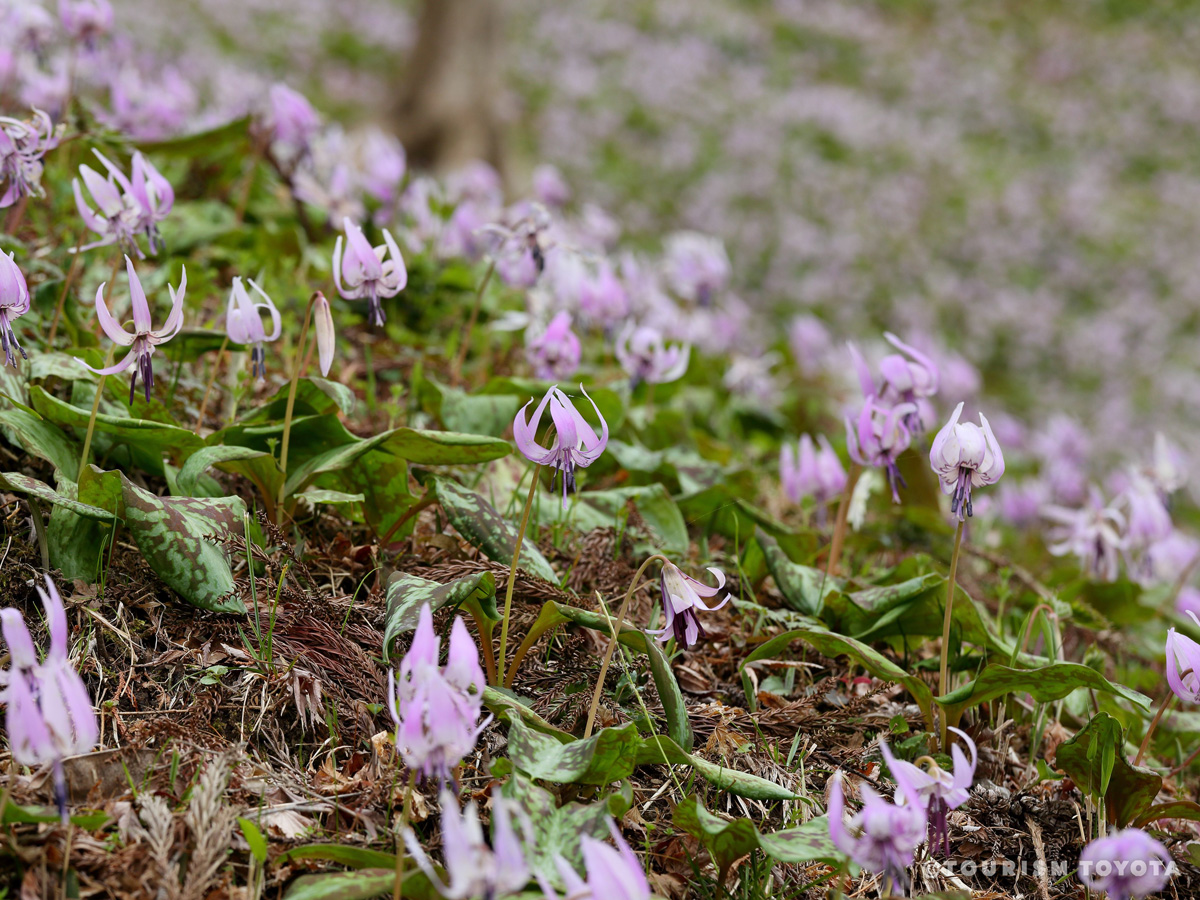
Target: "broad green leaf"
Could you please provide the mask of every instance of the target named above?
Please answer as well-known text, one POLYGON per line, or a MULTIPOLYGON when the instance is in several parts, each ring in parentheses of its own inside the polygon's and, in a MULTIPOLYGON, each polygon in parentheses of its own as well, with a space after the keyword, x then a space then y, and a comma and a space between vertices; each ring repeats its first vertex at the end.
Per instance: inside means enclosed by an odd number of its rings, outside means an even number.
MULTIPOLYGON (((510 565, 516 544, 517 532, 486 499, 451 480, 435 477, 428 482, 435 489, 438 500, 451 523, 461 535, 491 559, 510 565)), ((532 534, 527 533, 520 549, 519 566, 529 573, 553 584, 558 584, 558 578, 538 548, 532 534)))
POLYGON ((1105 798, 1108 820, 1121 828, 1137 819, 1149 809, 1162 786, 1162 777, 1148 768, 1131 765, 1124 756, 1124 730, 1116 719, 1103 712, 1098 712, 1084 729, 1056 749, 1055 765, 1062 769, 1095 801, 1105 798))
POLYGON ((756 541, 761 548, 766 566, 788 605, 797 611, 812 616, 818 615, 826 597, 844 590, 842 579, 828 576, 823 571, 795 563, 784 553, 774 538, 759 529, 756 541))
POLYGON ((501 436, 511 427, 515 415, 523 402, 517 397, 509 395, 474 396, 455 388, 444 385, 427 378, 422 381, 419 390, 422 407, 439 421, 447 430, 501 436))
MULTIPOLYGON (((53 508, 47 528, 47 537, 52 565, 68 580, 79 578, 93 584, 98 578, 107 536, 111 530, 108 523, 81 516, 60 504, 53 508)), ((89 506, 105 510, 117 517, 123 516, 123 479, 118 471, 104 472, 90 465, 81 472, 79 485, 60 477, 57 490, 65 496, 72 497, 89 506)))
POLYGON ((199 477, 210 467, 234 461, 269 458, 269 454, 249 448, 235 445, 214 445, 200 448, 189 456, 177 476, 177 486, 184 495, 193 497, 199 477))
POLYGON ((1184 819, 1192 821, 1200 821, 1200 804, 1189 800, 1176 800, 1153 805, 1147 809, 1132 822, 1135 827, 1143 828, 1154 822, 1166 819, 1184 819))
POLYGON ((838 864, 843 857, 829 838, 827 817, 819 817, 801 825, 769 834, 760 834, 754 822, 747 818, 728 820, 712 815, 695 797, 688 797, 677 806, 673 815, 674 824, 701 841, 709 851, 721 874, 721 881, 733 862, 757 848, 778 861, 788 863, 807 863, 821 861, 838 864))
MULTIPOLYGON (((10 799, 6 803, 1 820, 4 825, 17 824, 41 824, 58 823, 61 817, 56 809, 18 805, 10 799)), ((97 811, 86 814, 82 813, 70 816, 71 823, 85 831, 93 832, 103 828, 111 819, 106 813, 97 811)))
POLYGON ((225 344, 231 352, 244 349, 241 345, 226 343, 226 336, 224 332, 210 329, 188 329, 184 328, 158 350, 173 363, 192 363, 209 353, 214 353, 225 344))
MULTIPOLYGON (((647 655, 654 681, 664 708, 668 734, 679 746, 690 750, 695 740, 683 696, 658 643, 641 631, 627 625, 618 632, 618 641, 636 651, 647 655)), ((607 635, 611 634, 609 620, 601 613, 584 610, 554 601, 547 601, 513 659, 521 657, 545 632, 559 624, 569 623, 595 630, 607 635)))
POLYGON ((510 723, 519 719, 531 729, 543 734, 548 734, 561 743, 570 743, 576 740, 575 736, 549 723, 527 706, 516 699, 508 691, 489 686, 484 688, 483 698, 484 705, 499 718, 510 723))
POLYGON ((759 835, 755 825, 748 817, 729 820, 713 815, 695 797, 688 797, 678 804, 672 814, 672 821, 678 827, 699 840, 707 850, 718 870, 718 881, 724 884, 730 866, 738 859, 747 855, 759 847, 759 835))
POLYGON ((834 845, 829 835, 829 824, 826 815, 813 819, 801 825, 779 831, 772 834, 760 835, 759 841, 761 849, 774 859, 784 863, 803 863, 821 861, 837 865, 844 858, 834 845))
MULTIPOLYGON (((173 425, 142 419, 125 418, 111 415, 101 414, 96 416, 95 432, 110 435, 116 442, 127 444, 160 455, 165 451, 174 457, 184 458, 203 445, 202 439, 193 432, 173 425)), ((38 413, 46 419, 60 426, 70 426, 84 433, 88 425, 91 409, 85 410, 67 403, 49 394, 39 385, 33 385, 30 390, 31 402, 38 413)))
POLYGON ((825 656, 832 658, 845 655, 879 679, 900 684, 908 690, 920 708, 932 731, 932 692, 922 679, 907 672, 878 651, 860 641, 830 632, 818 625, 793 629, 764 642, 744 659, 740 669, 744 689, 750 710, 757 708, 752 682, 745 668, 753 662, 774 657, 795 640, 803 640, 825 656))
POLYGON ((66 382, 70 382, 80 378, 93 379, 97 377, 78 362, 72 354, 57 351, 40 352, 31 356, 28 369, 28 379, 33 382, 38 382, 53 378, 58 378, 66 382))
POLYGON ((206 499, 158 497, 123 479, 123 494, 125 517, 131 536, 156 574, 189 604, 217 612, 246 613, 244 605, 234 592, 235 585, 229 561, 224 550, 216 541, 230 533, 239 534, 246 506, 239 497, 206 499))
POLYGON ((747 501, 744 494, 729 484, 718 484, 678 498, 676 501, 687 525, 708 532, 720 534, 732 540, 748 542, 758 529, 775 537, 789 558, 807 558, 818 549, 815 535, 805 532, 793 532, 782 523, 747 501))
MULTIPOLYGON (((333 414, 339 411, 350 416, 354 411, 357 400, 351 389, 339 383, 315 376, 305 376, 298 379, 292 417, 333 414)), ((260 424, 274 422, 282 422, 286 414, 287 399, 290 389, 290 382, 285 382, 267 402, 240 415, 238 420, 245 424, 260 424)))
MULTIPOLYGON (((302 876, 292 883, 284 895, 284 900, 371 900, 385 894, 391 896, 395 881, 395 871, 372 868, 349 872, 302 876)), ((434 900, 438 897, 427 877, 420 870, 414 869, 406 872, 403 884, 404 896, 410 900, 434 900)))
POLYGON ((508 739, 508 755, 518 769, 533 777, 558 783, 605 785, 625 779, 632 773, 641 739, 633 722, 617 728, 603 728, 590 737, 564 745, 554 739, 531 730, 519 718, 511 721, 508 739))
POLYGON ((113 522, 116 517, 108 510, 83 503, 58 491, 41 481, 19 473, 0 473, 0 485, 12 491, 32 498, 38 501, 62 507, 83 518, 101 522, 113 522))
POLYGON ((395 870, 395 858, 394 854, 351 845, 318 843, 304 845, 287 850, 279 857, 280 861, 297 860, 317 860, 334 862, 356 869, 378 868, 395 870))
POLYGON ((474 617, 494 623, 502 619, 496 607, 496 587, 493 572, 485 571, 464 577, 445 584, 424 579, 409 573, 398 572, 392 575, 387 586, 383 658, 387 663, 393 643, 398 636, 416 628, 422 606, 428 602, 434 612, 446 606, 464 606, 474 617))
POLYGON ((516 771, 501 787, 501 795, 517 804, 526 815, 534 830, 526 844, 526 861, 533 872, 541 874, 551 884, 561 890, 564 886, 554 862, 556 856, 564 859, 579 872, 584 870, 580 839, 584 834, 603 841, 609 837, 608 821, 610 816, 619 818, 628 807, 631 799, 615 792, 588 805, 570 801, 559 808, 553 795, 516 771))
POLYGON ((325 504, 339 506, 349 506, 362 503, 365 499, 362 493, 352 494, 339 491, 314 488, 309 488, 295 496, 297 500, 301 500, 311 505, 325 504))
MULTIPOLYGON (((675 503, 662 485, 654 484, 642 487, 630 487, 599 491, 587 491, 579 494, 579 506, 585 506, 597 512, 604 527, 611 526, 629 503, 633 504, 649 531, 647 550, 662 552, 676 559, 686 558, 689 548, 689 537, 683 517, 675 503)), ((561 511, 561 505, 550 504, 551 508, 561 511)), ((579 530, 586 530, 577 524, 579 530)))
POLYGON ((57 426, 32 413, 17 408, 0 410, 0 425, 10 442, 20 447, 30 454, 51 463, 58 471, 71 480, 77 479, 81 452, 81 448, 57 426))
POLYGON ((1111 683, 1094 669, 1077 663, 1062 662, 1034 669, 1021 670, 995 664, 988 665, 977 678, 937 700, 945 709, 951 722, 956 723, 965 709, 1014 692, 1027 692, 1038 702, 1049 702, 1061 699, 1077 688, 1087 688, 1117 695, 1144 709, 1149 709, 1149 698, 1123 685, 1111 683))
POLYGON ((782 786, 755 775, 724 767, 684 751, 668 737, 652 735, 643 738, 637 761, 639 765, 648 764, 665 764, 690 766, 702 777, 718 788, 749 799, 794 801, 802 798, 782 786))

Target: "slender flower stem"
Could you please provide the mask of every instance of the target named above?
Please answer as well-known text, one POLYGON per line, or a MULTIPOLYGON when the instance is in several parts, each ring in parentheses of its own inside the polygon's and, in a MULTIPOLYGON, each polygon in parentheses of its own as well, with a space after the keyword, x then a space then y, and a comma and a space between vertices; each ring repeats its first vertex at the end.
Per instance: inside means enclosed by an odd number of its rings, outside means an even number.
POLYGON ((1167 777, 1173 777, 1186 769, 1200 754, 1200 746, 1198 746, 1188 757, 1184 762, 1170 770, 1167 777))
POLYGON ((203 425, 206 411, 211 392, 219 372, 224 353, 229 341, 228 335, 226 335, 218 351, 217 357, 214 363, 212 372, 206 386, 205 392, 199 410, 197 421, 197 432, 203 425))
POLYGON ((463 333, 452 371, 451 385, 458 386, 471 335, 475 326, 480 311, 483 294, 495 270, 495 262, 494 257, 490 262, 487 270, 477 289, 471 313, 463 333))
POLYGON ((48 338, 47 345, 53 347, 66 298, 73 284, 79 269, 81 258, 80 248, 83 237, 82 233, 76 243, 71 264, 58 299, 48 338))
POLYGON ((313 306, 320 292, 316 292, 310 297, 297 346, 287 401, 281 442, 280 465, 282 476, 280 483, 276 505, 276 525, 281 527, 283 518, 288 459, 290 433, 299 378, 306 362, 304 352, 312 317, 313 306))
MULTIPOLYGON (((1134 761, 1134 766, 1140 765, 1150 745, 1151 739, 1156 728, 1160 720, 1167 710, 1172 706, 1176 696, 1173 692, 1169 692, 1164 699, 1150 724, 1144 737, 1134 761)), ((1184 768, 1191 760, 1184 764, 1184 768)))
POLYGON ((590 737, 592 733, 605 679, 610 662, 618 642, 618 631, 623 625, 633 595, 646 568, 655 560, 668 561, 664 555, 654 554, 641 565, 632 579, 624 599, 616 617, 615 623, 610 622, 611 634, 611 641, 605 652, 590 707, 584 735, 584 739, 590 737))
MULTIPOLYGON (((939 684, 939 696, 945 696, 949 691, 949 649, 953 604, 956 585, 956 576, 965 524, 965 520, 960 519, 956 531, 948 578, 942 638, 939 684)), ((941 741, 940 745, 944 754, 947 750, 948 724, 946 713, 943 708, 940 717, 941 741)))
POLYGON ((520 552, 529 521, 535 494, 539 483, 540 465, 535 467, 523 512, 514 548, 505 598, 501 628, 500 648, 497 663, 497 685, 504 684, 506 649, 513 593, 520 552))
POLYGON ((845 537, 850 501, 862 470, 858 464, 852 463, 849 470, 845 488, 838 507, 826 571, 827 576, 836 575, 845 537))
POLYGON ((28 205, 28 195, 23 195, 15 206, 8 214, 5 226, 5 233, 15 237, 28 205))
POLYGON ((416 772, 412 769, 409 774, 402 811, 400 824, 397 833, 396 863, 393 900, 401 900, 403 891, 404 872, 403 868, 404 856, 404 846, 403 833, 408 826, 411 816, 416 772))
MULTIPOLYGON (((108 375, 101 375, 98 383, 86 433, 81 457, 80 470, 81 475, 87 464, 98 411, 108 375)), ((105 359, 105 369, 112 364, 113 349, 111 345, 105 359)))

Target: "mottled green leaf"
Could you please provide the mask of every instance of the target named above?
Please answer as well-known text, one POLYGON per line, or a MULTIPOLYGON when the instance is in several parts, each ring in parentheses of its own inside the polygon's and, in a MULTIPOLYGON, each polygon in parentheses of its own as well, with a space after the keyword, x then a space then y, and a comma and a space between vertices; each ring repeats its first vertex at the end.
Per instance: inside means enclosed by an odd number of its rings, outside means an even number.
MULTIPOLYGON (((486 499, 451 480, 433 477, 429 482, 435 490, 438 500, 451 523, 461 535, 491 559, 510 565, 516 544, 517 532, 486 499)), ((539 578, 557 584, 558 578, 538 548, 531 534, 527 534, 520 549, 519 567, 539 578)))
POLYGON ((395 862, 394 854, 346 844, 336 844, 319 843, 304 845, 287 850, 279 858, 280 862, 291 860, 318 860, 335 862, 356 869, 377 868, 394 870, 395 862))
POLYGON ((488 686, 484 688, 483 697, 484 705, 499 718, 510 723, 518 718, 530 728, 540 733, 552 736, 560 743, 569 743, 575 740, 575 736, 549 723, 526 705, 514 698, 509 691, 488 686))
POLYGON ((517 771, 501 786, 501 795, 515 802, 526 815, 534 831, 526 843, 526 861, 533 872, 541 874, 550 884, 561 890, 564 886, 554 862, 556 856, 565 860, 580 873, 583 867, 580 839, 584 834, 603 841, 609 837, 609 816, 620 816, 630 804, 621 793, 613 793, 588 805, 570 801, 559 808, 552 794, 517 771))
MULTIPOLYGON (((298 380, 292 417, 333 414, 339 411, 349 416, 354 412, 357 400, 351 389, 339 383, 315 376, 304 376, 298 380)), ((290 382, 284 382, 268 402, 240 414, 239 421, 245 424, 257 424, 283 421, 286 413, 287 398, 290 390, 290 382)))
POLYGON ((496 587, 493 573, 485 570, 444 584, 424 579, 409 573, 397 572, 389 579, 387 590, 383 658, 386 663, 396 637, 416 628, 422 606, 428 602, 434 612, 446 606, 463 606, 478 620, 483 619, 493 623, 502 620, 496 606, 496 587))
POLYGON ((9 490, 29 497, 35 500, 62 507, 83 518, 104 522, 112 522, 115 518, 112 512, 80 502, 66 494, 59 492, 43 482, 20 473, 0 473, 0 485, 9 490))
POLYGON ((617 728, 604 728, 589 737, 565 745, 526 727, 520 718, 510 722, 508 742, 509 756, 516 767, 532 777, 560 783, 604 785, 625 779, 632 773, 641 739, 633 722, 617 728))
POLYGON ((672 821, 678 827, 699 840, 707 850, 718 870, 718 879, 723 885, 730 865, 759 847, 759 835, 755 825, 748 817, 729 820, 713 815, 695 797, 688 797, 678 804, 672 814, 672 821))
POLYGON ((0 423, 8 440, 31 455, 50 462, 56 470, 71 480, 77 479, 81 452, 81 448, 57 426, 32 413, 16 408, 0 410, 0 423))
MULTIPOLYGON (((391 896, 395 881, 395 870, 369 868, 350 872, 301 876, 291 884, 284 895, 284 900, 372 900, 383 895, 391 896)), ((406 872, 403 884, 404 896, 410 900, 436 900, 438 896, 425 874, 415 868, 406 872)))
POLYGON ((666 764, 690 766, 698 774, 716 787, 742 797, 761 800, 797 800, 802 798, 782 786, 752 774, 725 767, 684 751, 667 736, 651 736, 643 738, 637 760, 638 764, 666 764))
MULTIPOLYGON (((115 442, 127 444, 158 454, 165 452, 183 459, 204 445, 202 439, 190 430, 160 422, 99 414, 95 422, 95 432, 110 435, 115 442)), ((33 385, 30 391, 31 401, 36 411, 46 419, 58 425, 76 428, 82 434, 87 428, 91 410, 73 406, 49 394, 39 385, 33 385)))
POLYGON ((1162 777, 1148 768, 1131 765, 1124 756, 1124 730, 1118 721, 1104 712, 1098 712, 1082 730, 1056 749, 1055 765, 1065 771, 1094 802, 1104 797, 1109 821, 1121 827, 1130 824, 1149 809, 1162 786, 1162 777))
MULTIPOLYGON (((680 747, 690 750, 694 740, 685 702, 677 682, 659 645, 642 631, 626 625, 617 632, 620 643, 636 651, 647 655, 654 681, 664 708, 668 734, 680 747)), ((526 651, 546 631, 559 624, 569 623, 599 631, 607 635, 611 634, 610 620, 601 613, 584 610, 554 601, 547 601, 518 651, 526 651)))
POLYGON ((1193 821, 1200 821, 1200 804, 1190 800, 1177 800, 1155 804, 1147 809, 1132 822, 1135 827, 1143 828, 1156 821, 1174 819, 1183 819, 1193 821))
POLYGON ((123 489, 125 517, 131 536, 156 574, 189 604, 217 612, 245 613, 244 604, 235 593, 232 571, 225 551, 216 541, 230 533, 239 534, 246 505, 237 497, 205 499, 158 497, 124 480, 123 489))
POLYGON ((827 817, 821 816, 799 826, 768 834, 760 834, 754 822, 747 818, 728 820, 712 814, 694 797, 689 797, 680 803, 674 811, 673 820, 678 827, 700 840, 706 847, 722 875, 733 862, 757 848, 778 861, 788 863, 806 863, 820 861, 838 863, 843 858, 829 837, 827 817))
POLYGON ((988 665, 977 678, 937 700, 946 710, 951 721, 956 723, 964 710, 1010 693, 1027 692, 1038 702, 1049 702, 1061 699, 1076 689, 1087 688, 1117 695, 1144 709, 1148 709, 1150 702, 1149 698, 1123 685, 1111 683, 1092 668, 1077 663, 1061 662, 1033 669, 1017 669, 995 664, 988 665))
POLYGON ((233 461, 273 458, 261 451, 235 445, 214 445, 200 448, 189 456, 180 471, 176 481, 178 488, 184 495, 193 496, 200 476, 210 467, 233 461))
POLYGON ((797 611, 812 616, 818 615, 826 597, 844 590, 842 579, 828 576, 823 571, 795 563, 783 552, 778 543, 772 536, 759 530, 756 537, 767 568, 788 605, 797 611))
POLYGON ((824 655, 832 659, 843 654, 878 678, 903 685, 914 698, 932 729, 932 692, 922 679, 907 672, 878 651, 868 645, 854 639, 831 633, 818 625, 793 629, 764 642, 743 660, 740 670, 748 704, 752 710, 756 707, 752 682, 745 668, 757 660, 773 658, 795 640, 803 640, 824 655))

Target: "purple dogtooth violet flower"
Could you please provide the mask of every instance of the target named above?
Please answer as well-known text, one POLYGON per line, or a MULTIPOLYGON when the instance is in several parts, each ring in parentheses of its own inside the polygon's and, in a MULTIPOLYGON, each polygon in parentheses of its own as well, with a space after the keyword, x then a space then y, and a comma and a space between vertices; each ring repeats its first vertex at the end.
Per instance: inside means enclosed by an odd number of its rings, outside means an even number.
POLYGON ((1090 576, 1110 582, 1115 581, 1119 573, 1120 555, 1129 546, 1123 535, 1126 526, 1125 516, 1112 505, 1106 505, 1100 492, 1094 487, 1089 490, 1087 503, 1077 510, 1051 504, 1043 508, 1042 515, 1056 525, 1050 534, 1049 552, 1056 556, 1074 554, 1079 560, 1081 566, 1090 576))
POLYGON ((94 48, 98 40, 112 30, 114 18, 113 8, 107 0, 59 0, 59 18, 64 30, 72 40, 89 48, 94 48))
POLYGON ((460 813, 458 800, 452 792, 443 788, 439 798, 442 814, 443 846, 449 885, 442 885, 414 833, 409 829, 404 835, 406 844, 420 867, 428 875, 440 894, 450 900, 468 900, 475 897, 500 898, 523 889, 529 881, 530 871, 524 857, 521 839, 513 825, 513 813, 517 816, 526 839, 533 833, 532 824, 520 808, 514 805, 510 811, 509 801, 494 790, 492 796, 492 848, 485 843, 476 805, 472 800, 460 813))
POLYGON ((24 276, 15 262, 14 255, 11 251, 7 256, 0 252, 0 343, 5 355, 5 364, 16 367, 16 357, 14 351, 19 352, 24 360, 29 358, 17 340, 13 327, 13 321, 30 309, 30 295, 24 276))
POLYGON ((626 320, 630 312, 630 298, 609 260, 601 260, 597 265, 594 272, 587 274, 580 283, 578 301, 580 311, 587 320, 609 331, 617 324, 626 320))
POLYGON ((525 415, 532 399, 518 411, 513 424, 514 439, 519 451, 531 462, 556 469, 550 486, 553 491, 555 478, 562 474, 563 509, 567 507, 567 495, 577 490, 575 469, 588 467, 600 457, 608 442, 609 429, 606 421, 596 405, 580 384, 580 390, 592 405, 600 421, 602 431, 599 435, 577 410, 570 399, 556 385, 549 388, 529 419, 525 415), (554 440, 548 449, 536 442, 537 427, 548 404, 555 432, 554 440))
POLYGON ((811 377, 821 372, 831 343, 830 333, 821 320, 811 314, 797 315, 791 320, 788 330, 788 343, 795 362, 801 373, 807 377, 811 377))
MULTIPOLYGON (((1168 683, 1171 689, 1180 700, 1190 703, 1200 702, 1200 644, 1178 631, 1173 627, 1168 630, 1165 648, 1166 662, 1165 666, 1168 683)), ((1197 615, 1189 610, 1187 614, 1200 628, 1200 620, 1197 615)))
POLYGON ((382 229, 385 243, 373 249, 360 228, 347 217, 344 221, 346 248, 343 255, 343 239, 340 234, 336 240, 333 261, 333 275, 339 294, 346 300, 368 299, 370 306, 369 316, 373 326, 382 327, 387 321, 380 302, 380 298, 392 298, 407 285, 407 271, 399 248, 388 229, 382 229))
POLYGON ((548 207, 557 209, 566 205, 570 198, 571 192, 562 174, 555 166, 548 164, 543 164, 536 167, 532 174, 532 184, 534 196, 543 204, 548 207))
POLYGON ((850 818, 848 829, 843 817, 845 803, 842 772, 836 771, 829 786, 828 816, 830 838, 837 848, 863 869, 888 876, 905 894, 909 885, 908 868, 912 864, 915 852, 926 837, 926 808, 919 793, 905 771, 893 769, 892 774, 904 803, 889 803, 867 784, 862 784, 859 790, 863 803, 862 810, 850 818))
POLYGON ((1186 459, 1180 450, 1163 433, 1157 432, 1155 438, 1152 462, 1149 468, 1148 475, 1165 498, 1179 489, 1187 482, 1187 472, 1186 459))
MULTIPOLYGON (((935 848, 940 845, 947 856, 950 851, 947 816, 949 811, 964 805, 968 801, 978 761, 977 746, 965 732, 952 726, 947 729, 958 736, 970 752, 970 760, 957 742, 950 747, 954 771, 948 772, 940 768, 935 760, 928 756, 919 758, 915 764, 896 759, 885 742, 881 744, 882 753, 892 773, 902 773, 915 788, 929 816, 930 845, 935 848), (923 762, 928 768, 920 768, 923 762)), ((904 799, 903 794, 898 802, 904 799)))
POLYGON ((660 585, 664 623, 663 629, 646 631, 663 643, 674 636, 678 645, 686 649, 695 645, 706 633, 698 621, 697 610, 711 612, 721 608, 729 602, 730 594, 715 606, 708 607, 702 598, 714 598, 725 586, 725 576, 718 568, 707 569, 719 581, 715 588, 685 574, 673 564, 664 560, 660 579, 660 585))
POLYGON ((139 259, 145 259, 135 237, 144 230, 146 211, 134 193, 132 183, 119 169, 95 149, 93 151, 108 171, 108 178, 103 177, 87 165, 79 165, 79 173, 97 207, 95 211, 85 202, 78 179, 73 179, 72 183, 77 209, 87 228, 100 236, 100 240, 81 246, 80 251, 115 244, 125 253, 135 252, 139 259))
POLYGON ((0 115, 0 209, 9 207, 23 197, 44 195, 40 183, 43 169, 42 158, 57 142, 50 117, 44 112, 34 108, 32 120, 24 121, 0 115))
POLYGON ((838 456, 824 435, 818 435, 819 451, 809 435, 805 433, 798 442, 798 453, 788 441, 782 445, 780 453, 780 475, 784 492, 792 503, 798 504, 806 497, 813 497, 817 504, 818 516, 824 517, 824 505, 840 495, 845 488, 847 475, 838 456))
MULTIPOLYGON (((636 854, 625 840, 614 822, 610 820, 609 825, 615 848, 588 835, 581 835, 580 843, 587 876, 585 882, 561 856, 555 856, 555 865, 566 887, 565 900, 650 900, 652 895, 645 873, 636 854)), ((547 900, 559 900, 558 894, 539 873, 538 882, 547 900)))
POLYGON ((873 396, 868 396, 855 425, 847 416, 845 423, 847 434, 847 449, 852 461, 864 466, 876 466, 884 469, 891 489, 894 502, 899 502, 898 487, 907 485, 898 470, 897 459, 911 445, 913 434, 906 423, 918 411, 914 403, 902 403, 889 407, 873 396))
POLYGON ((905 416, 905 425, 914 436, 923 432, 926 421, 932 418, 932 408, 927 399, 938 391, 939 373, 936 364, 927 356, 889 332, 885 332, 884 338, 901 352, 883 357, 879 364, 881 378, 879 384, 875 384, 869 367, 855 345, 849 341, 847 345, 852 357, 864 397, 877 396, 885 405, 912 404, 914 409, 905 416))
POLYGON ((422 608, 411 647, 402 660, 397 673, 389 672, 388 706, 396 727, 396 747, 407 765, 424 779, 433 777, 444 783, 451 780, 453 770, 474 747, 480 733, 492 721, 492 716, 477 724, 483 705, 482 694, 486 681, 479 663, 478 649, 459 616, 451 629, 447 663, 443 668, 439 666, 440 639, 434 633, 431 608, 426 603, 422 608))
POLYGON ((226 331, 231 342, 251 346, 252 376, 261 379, 265 378, 265 351, 262 343, 275 341, 281 335, 281 317, 272 300, 253 279, 246 279, 250 286, 263 299, 256 301, 251 298, 240 277, 234 277, 227 306, 226 331), (272 330, 268 336, 263 325, 262 316, 263 311, 271 318, 272 330))
POLYGON ((275 148, 292 165, 309 152, 311 142, 321 127, 321 117, 303 95, 281 83, 276 83, 268 90, 267 107, 263 120, 263 126, 275 148))
POLYGON ((1169 852, 1163 844, 1140 829, 1131 827, 1117 831, 1089 843, 1079 856, 1078 879, 1091 890, 1106 892, 1107 900, 1140 900, 1165 888, 1175 871, 1175 865, 1169 852))
POLYGON ((529 840, 533 833, 532 824, 520 808, 501 796, 498 790, 492 791, 492 847, 485 842, 477 806, 473 800, 460 811, 458 799, 453 792, 443 788, 439 796, 445 871, 449 884, 442 882, 412 829, 405 829, 403 836, 409 852, 441 896, 450 900, 474 900, 478 898, 496 900, 521 891, 530 880, 530 871, 524 857, 521 840, 513 823, 513 815, 517 816, 524 839, 529 840))
POLYGON ((664 272, 668 284, 673 292, 683 299, 706 307, 715 299, 715 295, 726 287, 732 270, 723 243, 717 238, 691 231, 683 231, 670 235, 665 242, 664 272))
POLYGON ((545 379, 567 379, 578 370, 581 358, 581 342, 571 329, 571 315, 564 310, 557 313, 544 330, 537 332, 532 328, 527 330, 526 356, 537 378, 545 379))
POLYGON ((1173 530, 1171 518, 1160 493, 1153 481, 1137 470, 1132 470, 1124 490, 1116 499, 1116 503, 1126 514, 1126 527, 1125 536, 1130 548, 1144 548, 1169 536, 1173 530))
POLYGON ((973 514, 971 493, 973 488, 995 484, 1004 473, 1005 465, 1002 452, 985 416, 980 412, 980 426, 970 422, 959 422, 964 403, 960 402, 948 422, 934 438, 930 452, 930 464, 940 479, 943 491, 951 496, 951 511, 961 521, 973 514))
POLYGON ((636 388, 639 383, 658 384, 673 382, 683 376, 687 370, 690 359, 690 346, 686 344, 666 345, 662 334, 656 327, 628 323, 617 337, 614 348, 615 354, 620 364, 631 380, 631 387, 636 388))
POLYGON ((131 381, 130 399, 132 403, 139 375, 142 379, 145 399, 149 401, 153 386, 153 374, 152 357, 157 346, 168 341, 178 333, 183 323, 183 306, 187 281, 185 267, 182 271, 178 292, 168 285, 172 308, 162 329, 153 331, 150 310, 146 296, 130 259, 126 258, 134 332, 129 332, 112 315, 105 302, 103 282, 98 288, 95 303, 98 318, 103 330, 114 343, 133 348, 120 362, 103 369, 96 369, 79 359, 75 360, 100 376, 116 374, 136 365, 131 381))
POLYGON ((41 662, 20 611, 14 608, 0 609, 0 627, 9 650, 11 666, 3 675, 3 700, 7 704, 6 725, 12 754, 17 763, 28 766, 52 764, 54 773, 56 799, 62 821, 67 822, 67 792, 62 762, 65 757, 89 752, 96 743, 99 733, 96 716, 85 685, 69 661, 68 622, 62 600, 52 580, 46 575, 46 590, 37 589, 46 614, 50 637, 50 649, 41 662))

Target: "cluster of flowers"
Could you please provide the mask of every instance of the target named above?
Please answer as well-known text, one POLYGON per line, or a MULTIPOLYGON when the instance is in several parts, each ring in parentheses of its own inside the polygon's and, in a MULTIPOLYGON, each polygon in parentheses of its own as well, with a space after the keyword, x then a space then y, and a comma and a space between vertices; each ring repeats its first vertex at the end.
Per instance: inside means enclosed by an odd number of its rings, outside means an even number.
MULTIPOLYGON (((879 746, 896 786, 895 802, 891 804, 865 783, 859 787, 863 808, 846 820, 842 773, 836 772, 828 787, 828 812, 830 839, 839 850, 863 869, 885 876, 902 892, 907 892, 910 884, 909 871, 917 851, 928 837, 931 852, 950 853, 946 814, 968 801, 978 762, 977 748, 968 735, 957 728, 950 729, 970 753, 970 759, 957 742, 951 748, 953 771, 944 771, 932 757, 924 757, 913 763, 897 759, 883 740, 879 746)), ((1085 847, 1080 857, 1079 878, 1091 890, 1106 891, 1112 900, 1140 899, 1165 887, 1173 871, 1172 857, 1163 844, 1138 828, 1128 828, 1094 840, 1085 847)))
POLYGON ((63 602, 52 580, 46 576, 46 590, 37 588, 45 611, 50 637, 50 650, 41 661, 20 611, 14 608, 0 609, 0 624, 11 662, 10 669, 0 674, 3 691, 0 695, 6 705, 6 729, 13 758, 21 766, 51 765, 54 774, 56 798, 62 822, 67 822, 67 795, 63 761, 66 757, 89 752, 100 737, 97 718, 85 685, 69 660, 68 623, 63 602))
MULTIPOLYGON (((495 789, 491 794, 492 846, 486 844, 474 801, 460 809, 456 793, 447 787, 454 780, 453 771, 474 748, 480 732, 491 722, 491 716, 480 722, 485 682, 477 647, 460 616, 454 618, 445 665, 440 664, 440 641, 434 633, 432 611, 427 603, 421 609, 413 640, 396 673, 389 672, 388 706, 396 725, 396 746, 406 765, 422 777, 440 781, 441 822, 447 883, 443 882, 411 828, 403 834, 410 853, 443 897, 454 900, 482 897, 500 898, 523 890, 535 876, 547 897, 558 898, 543 872, 531 872, 522 846, 533 839, 534 830, 523 810, 495 789)), ((561 856, 554 860, 569 897, 585 900, 648 900, 651 894, 641 864, 614 824, 609 824, 617 850, 586 835, 580 838, 588 878, 584 881, 561 856)))

